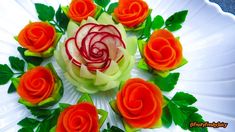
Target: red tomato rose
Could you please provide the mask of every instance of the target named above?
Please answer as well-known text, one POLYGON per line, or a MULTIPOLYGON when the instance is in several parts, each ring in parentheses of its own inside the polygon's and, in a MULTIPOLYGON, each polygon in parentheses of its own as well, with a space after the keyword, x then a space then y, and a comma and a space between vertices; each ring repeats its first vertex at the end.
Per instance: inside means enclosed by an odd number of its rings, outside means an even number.
POLYGON ((151 67, 156 70, 162 71, 175 69, 181 63, 183 55, 182 54, 182 48, 181 44, 178 39, 175 38, 172 33, 167 30, 163 29, 162 29, 154 31, 154 32, 151 36, 147 44, 144 49, 144 56, 146 60, 146 63, 151 67))
POLYGON ((80 103, 79 104, 70 106, 63 111, 59 116, 56 128, 56 132, 98 132, 99 130, 98 118, 98 114, 97 110, 95 106, 89 103, 84 103, 80 103))
POLYGON ((161 117, 162 111, 162 106, 163 98, 160 89, 155 85, 151 83, 141 79, 137 78, 132 78, 134 79, 129 79, 124 85, 117 95, 117 106, 120 113, 126 123, 135 128, 152 128, 161 117))
POLYGON ((55 79, 52 72, 48 69, 44 67, 40 66, 37 67, 32 69, 26 72, 20 79, 20 81, 17 91, 21 98, 33 104, 36 104, 46 99, 51 96, 52 92, 53 92, 55 83, 55 79))
POLYGON ((119 0, 119 3, 117 8, 115 8, 114 12, 115 18, 116 16, 117 21, 128 27, 133 27, 137 26, 145 21, 146 17, 147 19, 149 9, 147 3, 145 1, 141 0, 119 0))
POLYGON ((94 0, 72 0, 72 1, 69 6, 68 16, 73 20, 77 22, 81 22, 83 19, 87 19, 89 16, 93 17, 95 15, 96 11, 96 6, 93 1, 94 0))
POLYGON ((49 24, 45 22, 32 22, 25 26, 21 31, 18 36, 18 41, 22 47, 26 48, 27 49, 32 52, 35 52, 40 53, 47 50, 48 49, 53 46, 54 42, 56 38, 56 32, 54 27, 49 24))

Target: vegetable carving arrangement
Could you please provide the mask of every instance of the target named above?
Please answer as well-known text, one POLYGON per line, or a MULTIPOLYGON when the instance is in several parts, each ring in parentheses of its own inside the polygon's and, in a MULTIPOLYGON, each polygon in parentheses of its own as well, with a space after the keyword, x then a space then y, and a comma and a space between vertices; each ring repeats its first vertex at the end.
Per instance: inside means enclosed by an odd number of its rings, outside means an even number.
POLYGON ((51 6, 39 3, 35 3, 35 8, 38 15, 39 21, 34 22, 30 21, 14 38, 21 46, 17 48, 21 56, 20 58, 13 56, 9 57, 9 64, 0 64, 0 85, 10 82, 8 93, 16 92, 19 97, 18 102, 25 106, 31 113, 32 117, 26 117, 17 123, 20 127, 19 132, 31 131, 44 132, 73 132, 77 131, 88 132, 121 132, 125 131, 130 132, 138 131, 142 129, 157 129, 163 127, 169 128, 173 124, 180 126, 183 130, 198 131, 207 131, 207 128, 189 127, 189 122, 204 122, 203 117, 198 113, 198 109, 193 104, 198 100, 193 96, 184 92, 176 92, 174 96, 170 97, 165 95, 166 92, 170 93, 174 88, 177 83, 180 73, 173 73, 174 70, 186 64, 187 62, 183 55, 183 48, 180 41, 180 37, 174 36, 173 32, 181 29, 188 12, 187 10, 177 12, 165 19, 160 15, 153 17, 152 12, 156 9, 150 9, 146 1, 142 0, 120 0, 117 2, 110 3, 110 0, 72 0, 69 5, 59 6, 57 11, 51 6), (107 123, 107 128, 101 126, 110 115, 106 111, 96 107, 89 94, 93 94, 100 93, 96 96, 105 96, 101 93, 107 94, 106 90, 117 95, 107 104, 120 118, 124 126, 120 128, 113 124, 107 123), (57 70, 62 70, 64 76, 82 95, 76 104, 58 103, 65 93, 66 88, 57 73, 57 70), (131 75, 131 70, 135 67, 135 63, 139 71, 149 75, 148 79, 137 78, 131 75), (54 68, 52 60, 53 56, 60 67, 56 70, 54 68), (141 59, 137 56, 140 55, 141 59))

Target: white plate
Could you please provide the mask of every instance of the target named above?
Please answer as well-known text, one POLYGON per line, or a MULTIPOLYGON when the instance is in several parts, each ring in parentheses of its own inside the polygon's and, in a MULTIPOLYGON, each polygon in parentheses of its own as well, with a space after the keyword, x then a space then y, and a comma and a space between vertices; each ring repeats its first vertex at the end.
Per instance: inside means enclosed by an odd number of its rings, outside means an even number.
MULTIPOLYGON (((211 3, 207 0, 147 0, 148 4, 153 10, 152 15, 162 14, 165 18, 177 11, 188 9, 189 11, 188 17, 181 30, 175 33, 176 36, 180 36, 183 45, 185 57, 188 59, 189 63, 178 70, 181 74, 176 90, 169 94, 170 98, 177 91, 181 91, 188 92, 197 97, 198 101, 196 104, 199 108, 199 112, 203 115, 206 121, 213 122, 221 121, 229 123, 228 127, 225 129, 209 129, 209 131, 235 131, 235 69, 235 43, 234 39, 235 35, 235 17, 229 13, 225 13, 220 9, 218 5, 211 3)), ((52 0, 48 1, 32 0, 0 0, 0 64, 8 63, 8 56, 12 55, 19 56, 16 48, 19 46, 13 38, 29 21, 37 21, 37 14, 34 8, 34 2, 46 3, 54 6, 57 10, 58 4, 67 5, 70 0, 57 0, 59 1, 52 0)), ((0 86, 0 132, 13 132, 18 130, 17 122, 23 118, 30 115, 26 108, 17 102, 18 98, 17 94, 7 94, 8 85, 0 86)), ((109 107, 107 101, 114 97, 114 94, 110 93, 105 93, 106 96, 99 96, 102 94, 97 94, 92 96, 96 106, 99 108, 103 108, 109 111, 109 115, 106 122, 122 127, 118 117, 112 111, 109 107)), ((53 63, 56 67, 56 69, 60 76, 63 80, 65 88, 65 93, 61 101, 67 103, 74 104, 81 94, 76 92, 72 85, 65 79, 60 69, 53 59, 53 63)), ((173 126, 169 129, 142 130, 145 131, 183 131, 178 127, 173 126)), ((146 74, 139 72, 136 68, 132 70, 133 76, 146 77, 146 74)), ((139 55, 137 55, 137 59, 139 59, 139 55)))

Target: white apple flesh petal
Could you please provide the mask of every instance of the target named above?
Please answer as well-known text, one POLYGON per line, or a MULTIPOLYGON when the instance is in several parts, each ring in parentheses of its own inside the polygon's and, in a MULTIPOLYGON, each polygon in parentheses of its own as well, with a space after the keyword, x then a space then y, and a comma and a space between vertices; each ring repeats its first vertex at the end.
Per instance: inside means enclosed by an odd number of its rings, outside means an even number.
POLYGON ((67 40, 65 44, 66 49, 66 53, 68 57, 71 62, 79 67, 81 67, 81 63, 82 64, 86 65, 88 70, 92 71, 96 71, 97 70, 102 71, 106 70, 109 66, 112 60, 116 61, 117 62, 122 59, 123 55, 122 50, 121 52, 120 47, 125 48, 127 48, 126 47, 122 39, 122 37, 120 33, 116 27, 112 25, 100 25, 93 23, 87 23, 80 27, 76 33, 75 36, 67 40))

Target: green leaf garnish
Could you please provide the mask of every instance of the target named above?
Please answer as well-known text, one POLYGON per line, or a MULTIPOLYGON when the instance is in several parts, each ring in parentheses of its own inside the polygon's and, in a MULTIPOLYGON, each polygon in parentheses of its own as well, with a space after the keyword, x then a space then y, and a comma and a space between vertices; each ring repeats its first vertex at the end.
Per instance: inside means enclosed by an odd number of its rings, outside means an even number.
POLYGON ((68 107, 72 105, 64 103, 59 103, 59 106, 61 110, 62 111, 68 107))
POLYGON ((140 35, 139 39, 149 39, 149 38, 151 34, 152 19, 151 16, 151 10, 148 12, 150 12, 148 17, 146 19, 145 27, 146 28, 142 29, 141 37, 140 35))
POLYGON ((101 117, 99 119, 99 124, 101 128, 103 124, 107 118, 108 114, 108 112, 104 110, 100 109, 98 109, 98 112, 101 117))
POLYGON ((13 83, 11 83, 8 89, 7 93, 10 93, 8 94, 15 92, 16 90, 16 88, 13 83))
POLYGON ((104 8, 110 3, 110 0, 95 0, 95 3, 104 8))
POLYGON ((18 71, 24 72, 25 62, 17 57, 11 56, 10 55, 9 60, 10 64, 12 68, 18 71))
POLYGON ((181 111, 177 105, 172 102, 169 102, 168 105, 169 110, 172 116, 172 118, 175 124, 181 126, 185 123, 184 122, 187 118, 187 116, 181 111))
POLYGON ((192 106, 182 106, 181 105, 180 110, 183 112, 188 116, 192 114, 197 112, 198 110, 196 107, 192 106))
POLYGON ((4 64, 0 64, 0 85, 6 84, 13 76, 15 74, 13 72, 8 65, 4 64))
POLYGON ((61 8, 61 7, 60 5, 57 11, 56 10, 56 14, 55 17, 56 15, 56 20, 58 24, 58 26, 60 26, 63 30, 63 32, 65 32, 67 28, 69 20, 69 19, 61 8))
POLYGON ((177 12, 172 15, 166 20, 165 24, 167 29, 171 31, 175 31, 181 28, 182 27, 181 24, 185 21, 188 11, 189 10, 182 10, 184 11, 177 12))
POLYGON ((34 132, 32 128, 28 127, 24 127, 20 129, 19 128, 18 132, 34 132))
POLYGON ((125 132, 123 130, 116 126, 111 126, 111 128, 109 123, 107 123, 107 128, 101 131, 104 132, 125 132))
POLYGON ((164 25, 164 20, 162 16, 158 15, 154 18, 152 25, 152 27, 150 28, 154 29, 152 30, 159 29, 164 25))
POLYGON ((120 113, 117 107, 116 100, 113 100, 109 102, 109 104, 114 112, 117 114, 119 114, 120 113))
POLYGON ((164 125, 167 129, 168 128, 171 126, 172 122, 172 117, 170 113, 169 109, 167 106, 163 108, 161 120, 162 120, 163 127, 164 125))
POLYGON ((168 92, 174 89, 175 85, 176 85, 180 74, 178 73, 171 73, 166 77, 165 78, 158 75, 157 74, 154 78, 150 79, 163 91, 167 91, 168 92))
POLYGON ((23 119, 19 122, 17 124, 23 127, 30 128, 34 129, 39 123, 41 121, 39 121, 35 119, 26 117, 26 118, 23 119))
POLYGON ((181 92, 177 92, 172 99, 172 101, 173 101, 177 104, 182 106, 186 106, 191 105, 197 101, 197 99, 193 96, 187 93, 181 92))
POLYGON ((128 124, 123 120, 123 124, 126 131, 127 132, 137 132, 141 129, 139 128, 135 128, 131 126, 128 124))
POLYGON ((36 130, 36 132, 49 132, 51 128, 53 128, 56 124, 60 113, 60 109, 58 108, 56 109, 55 109, 49 117, 44 119, 45 120, 42 120, 36 130))
POLYGON ((92 104, 93 104, 93 102, 89 94, 83 94, 78 101, 78 103, 84 102, 88 102, 92 104))
POLYGON ((138 48, 140 53, 142 57, 144 56, 143 53, 145 45, 146 47, 147 42, 141 39, 137 41, 138 45, 138 48))
POLYGON ((35 7, 38 14, 38 18, 43 21, 52 21, 54 17, 55 13, 55 11, 53 7, 52 6, 48 6, 40 3, 35 3, 35 7))
POLYGON ((40 65, 42 63, 43 59, 44 58, 38 57, 33 57, 25 56, 24 53, 26 50, 25 48, 19 47, 17 49, 23 58, 27 63, 30 63, 36 66, 40 65))
POLYGON ((145 59, 141 59, 138 63, 137 67, 140 69, 145 70, 149 70, 149 68, 145 61, 143 60, 145 59))
POLYGON ((108 8, 107 13, 109 14, 113 13, 115 8, 118 6, 118 2, 113 2, 115 3, 111 3, 108 8))
POLYGON ((174 32, 172 31, 176 31, 182 28, 181 24, 173 24, 165 27, 168 29, 168 30, 174 32))
POLYGON ((50 116, 53 112, 55 110, 51 109, 45 109, 35 108, 29 107, 31 108, 27 107, 30 111, 32 115, 36 116, 38 118, 46 118, 50 116))
POLYGON ((193 131, 203 131, 207 132, 207 128, 198 128, 196 127, 190 128, 190 126, 189 126, 191 122, 204 122, 201 115, 197 113, 195 113, 199 110, 195 107, 190 105, 197 101, 196 100, 192 95, 186 93, 180 92, 179 92, 175 94, 175 95, 171 100, 164 96, 164 99, 168 100, 168 104, 164 107, 162 117, 161 116, 163 124, 167 128, 172 124, 170 123, 173 118, 175 125, 179 125, 182 129, 193 131), (184 99, 185 101, 182 100, 184 99), (187 97, 184 97, 185 96, 187 97))

